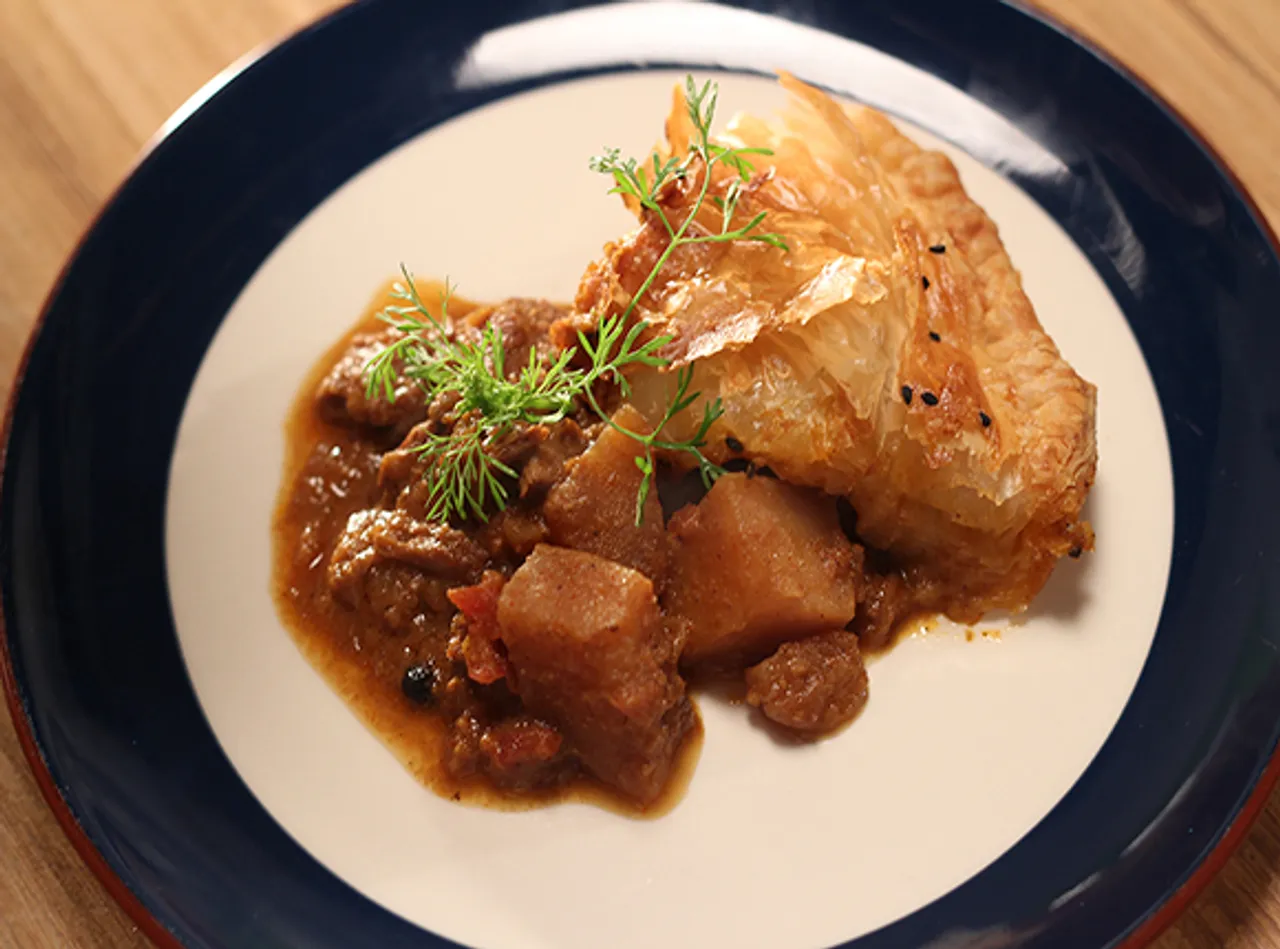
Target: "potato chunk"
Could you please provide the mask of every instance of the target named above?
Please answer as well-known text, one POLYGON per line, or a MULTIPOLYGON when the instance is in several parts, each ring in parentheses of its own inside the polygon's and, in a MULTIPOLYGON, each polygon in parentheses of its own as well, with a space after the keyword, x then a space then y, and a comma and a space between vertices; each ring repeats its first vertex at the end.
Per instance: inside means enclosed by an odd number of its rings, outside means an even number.
POLYGON ((663 600, 668 612, 688 623, 688 636, 681 661, 694 665, 741 666, 760 660, 780 644, 847 624, 855 614, 859 553, 840 529, 834 499, 768 478, 733 474, 723 476, 698 505, 684 508, 672 517, 669 529, 675 540, 671 576, 663 600))
POLYGON ((508 680, 530 713, 549 722, 564 733, 588 772, 643 803, 653 801, 664 786, 680 743, 693 721, 692 708, 676 668, 680 642, 663 622, 650 580, 637 571, 592 554, 541 544, 505 585, 498 603, 498 621, 512 674, 508 680))
MULTIPOLYGON (((553 544, 589 552, 640 571, 661 588, 667 573, 669 543, 656 488, 651 489, 643 509, 642 524, 636 525, 636 505, 642 474, 635 464, 643 449, 640 443, 608 426, 586 452, 567 463, 565 476, 548 494, 543 510, 553 544)), ((643 434, 649 430, 642 416, 630 406, 624 406, 614 416, 615 423, 643 434)))

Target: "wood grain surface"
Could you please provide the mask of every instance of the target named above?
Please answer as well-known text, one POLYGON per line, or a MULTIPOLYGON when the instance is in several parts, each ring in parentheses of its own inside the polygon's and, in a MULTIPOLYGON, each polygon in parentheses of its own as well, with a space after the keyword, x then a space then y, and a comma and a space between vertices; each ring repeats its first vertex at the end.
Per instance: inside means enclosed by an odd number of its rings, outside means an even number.
MULTIPOLYGON (((226 65, 262 44, 279 38, 337 5, 333 0, 0 0, 0 395, 4 395, 43 295, 96 209, 128 171, 140 148, 183 101, 226 65)), ((1280 0, 1039 0, 1039 5, 1107 50, 1161 92, 1216 146, 1253 194, 1274 227, 1280 225, 1280 0)), ((150 945, 76 857, 42 800, 0 703, 0 946, 16 949, 141 949, 150 945)), ((1186 914, 1158 942, 1159 949, 1280 948, 1280 801, 1276 796, 1238 853, 1186 914)))

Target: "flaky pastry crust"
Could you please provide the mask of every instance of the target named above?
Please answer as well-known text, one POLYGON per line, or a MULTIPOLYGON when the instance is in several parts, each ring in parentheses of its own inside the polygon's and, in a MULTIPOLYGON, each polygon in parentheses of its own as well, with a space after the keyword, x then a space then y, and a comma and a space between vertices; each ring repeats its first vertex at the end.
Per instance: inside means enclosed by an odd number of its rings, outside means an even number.
MULTIPOLYGON (((1092 533, 1080 514, 1096 472, 1095 389, 1068 365, 1041 326, 990 217, 967 196, 953 163, 941 153, 922 150, 875 109, 844 105, 784 74, 793 105, 777 122, 739 115, 723 138, 734 144, 767 148, 740 202, 735 227, 766 210, 765 227, 786 239, 787 252, 762 243, 701 244, 677 249, 634 312, 656 332, 673 337, 661 353, 673 362, 666 371, 642 370, 631 378, 637 409, 656 422, 671 390, 674 369, 697 360, 695 388, 723 402, 724 414, 711 433, 707 454, 725 463, 740 442, 745 456, 790 480, 848 497, 857 513, 858 535, 946 591, 940 605, 958 619, 971 620, 990 608, 1022 609, 1040 589, 1058 558, 1092 547, 1092 533)), ((659 217, 635 206, 640 228, 609 246, 583 277, 576 303, 580 317, 564 333, 625 308, 670 239, 659 217)), ((705 168, 696 163, 659 198, 670 220, 682 221, 692 210, 705 168)), ((694 131, 679 88, 666 127, 668 153, 687 154, 694 131)), ((694 226, 709 234, 720 230, 720 211, 707 200, 694 226)), ((724 195, 732 172, 716 165, 709 194, 724 195)), ((696 408, 671 424, 673 436, 685 436, 701 410, 696 408)))

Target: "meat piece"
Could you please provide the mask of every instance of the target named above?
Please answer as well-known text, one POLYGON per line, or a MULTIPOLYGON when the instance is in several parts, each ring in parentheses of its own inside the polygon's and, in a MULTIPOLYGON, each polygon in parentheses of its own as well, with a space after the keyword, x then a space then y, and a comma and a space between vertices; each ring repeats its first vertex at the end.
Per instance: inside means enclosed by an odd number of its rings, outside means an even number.
POLYGON ((505 376, 515 380, 529 363, 530 351, 535 351, 542 362, 549 362, 558 354, 547 337, 550 326, 565 315, 565 309, 543 300, 523 298, 510 298, 490 307, 482 307, 467 314, 459 327, 459 337, 465 340, 476 340, 483 325, 491 325, 500 333, 503 346, 505 376))
POLYGON ((692 707, 676 669, 679 639, 663 622, 650 580, 638 571, 587 553, 541 544, 504 587, 498 606, 498 618, 512 673, 509 683, 530 713, 555 725, 567 738, 587 769, 599 779, 645 804, 654 800, 667 780, 676 751, 693 721, 692 707))
POLYGON ((551 427, 546 438, 536 449, 521 471, 519 486, 520 498, 542 499, 551 487, 562 477, 567 462, 583 453, 588 448, 589 440, 578 424, 573 419, 567 419, 551 427))
POLYGON ((563 745, 563 736, 550 725, 527 716, 522 716, 510 721, 501 722, 484 729, 479 741, 480 767, 498 786, 509 788, 525 788, 555 783, 564 769, 557 760, 563 745))
POLYGON ((317 443, 298 475, 288 502, 288 517, 302 524, 294 550, 296 563, 309 571, 319 568, 332 547, 334 533, 346 520, 352 511, 371 505, 376 497, 377 455, 369 444, 360 438, 324 440, 317 443))
POLYGON ((378 482, 386 497, 394 499, 399 497, 408 486, 420 479, 426 464, 423 453, 420 448, 436 431, 437 427, 434 422, 426 421, 413 427, 397 447, 383 455, 379 463, 378 482))
POLYGON ((340 602, 355 602, 360 596, 358 589, 364 586, 371 570, 380 565, 395 564, 414 569, 426 575, 457 580, 469 580, 478 576, 485 563, 485 554, 467 535, 444 524, 430 524, 413 519, 402 511, 386 511, 371 508, 351 514, 329 559, 329 585, 340 602))
POLYGON ((803 640, 783 644, 771 657, 746 670, 747 701, 758 708, 772 721, 799 732, 810 733, 828 732, 852 720, 867 702, 868 680, 856 634, 845 630, 833 630, 803 640))
MULTIPOLYGON (((386 498, 394 500, 394 506, 414 519, 428 520, 436 499, 433 495, 433 482, 426 476, 438 455, 430 446, 431 440, 450 431, 433 421, 426 421, 412 428, 397 447, 384 455, 379 468, 379 483, 386 498)), ((488 452, 508 466, 518 466, 536 450, 537 443, 545 437, 539 427, 519 424, 503 439, 502 443, 488 452)), ((474 417, 465 417, 451 430, 456 437, 475 425, 474 417)))
POLYGON ((849 628, 859 635, 862 652, 882 649, 892 644, 894 637, 904 620, 926 613, 954 610, 953 596, 955 592, 949 583, 918 567, 896 568, 879 552, 869 550, 867 566, 860 578, 858 596, 858 613, 849 628))
POLYGON ((504 649, 499 641, 500 633, 497 618, 497 603, 506 578, 491 569, 485 572, 480 584, 448 590, 448 599, 459 609, 463 628, 456 655, 465 663, 470 679, 481 684, 491 684, 507 675, 508 668, 504 649))
POLYGON ((576 770, 575 759, 566 753, 563 736, 552 726, 522 713, 494 723, 484 721, 471 711, 465 711, 453 722, 445 757, 446 768, 453 777, 463 779, 478 773, 485 775, 498 787, 510 790, 525 790, 556 785, 573 776, 576 770))
MULTIPOLYGON (((432 483, 425 477, 435 458, 434 452, 422 450, 430 439, 440 434, 440 425, 429 420, 414 427, 397 448, 386 453, 379 468, 379 483, 386 495, 395 499, 396 506, 417 518, 425 518, 432 507, 432 483)), ((519 472, 528 467, 534 468, 530 479, 544 477, 546 467, 553 467, 558 474, 565 458, 582 450, 574 446, 575 438, 572 433, 561 436, 562 428, 569 427, 581 434, 575 422, 562 422, 552 426, 517 423, 504 435, 486 448, 486 453, 507 467, 519 472)), ((453 430, 456 435, 476 422, 473 416, 465 416, 453 430)), ((519 496, 524 497, 528 492, 522 485, 519 496)))
MULTIPOLYGON (((358 334, 317 388, 316 401, 322 419, 339 424, 352 424, 396 431, 402 434, 427 417, 426 393, 418 384, 397 375, 393 399, 387 399, 384 390, 368 394, 365 369, 370 359, 404 335, 400 330, 388 327, 378 332, 358 334)), ((480 329, 488 322, 501 332, 505 354, 506 376, 514 379, 527 364, 531 350, 546 360, 554 354, 546 334, 551 324, 564 315, 563 309, 541 300, 511 299, 490 308, 482 308, 469 313, 460 323, 458 336, 466 341, 478 338, 480 329)))
POLYGON ((863 648, 869 651, 884 648, 890 644, 896 626, 912 608, 912 598, 911 593, 901 574, 896 571, 883 573, 869 571, 864 574, 860 587, 858 601, 858 614, 850 627, 858 634, 863 648))
POLYGON ((332 587, 334 598, 342 605, 377 619, 386 630, 402 635, 428 636, 439 625, 434 618, 447 613, 450 608, 446 595, 447 585, 443 580, 425 575, 415 568, 392 562, 373 563, 364 573, 350 576, 351 582, 332 587))
POLYGON ((495 561, 519 562, 529 555, 537 544, 548 541, 548 530, 539 511, 520 506, 512 506, 491 515, 488 521, 472 528, 471 533, 474 540, 495 561))
POLYGON ((772 479, 732 473, 722 476, 698 505, 684 508, 671 518, 669 529, 675 540, 670 581, 663 600, 666 610, 688 622, 690 635, 681 660, 692 665, 738 666, 755 662, 783 643, 847 624, 856 612, 857 577, 861 567, 859 552, 841 531, 834 499, 772 479))
POLYGON ((404 334, 390 327, 381 332, 354 336, 349 347, 319 385, 316 394, 317 408, 322 419, 338 424, 355 425, 405 432, 427 415, 425 393, 417 383, 398 375, 394 391, 394 400, 387 400, 385 390, 368 395, 364 370, 370 359, 404 334))
MULTIPOLYGON (((554 544, 592 553, 644 573, 661 590, 668 572, 669 540, 664 529, 661 507, 656 487, 651 487, 644 505, 642 523, 636 524, 636 501, 643 476, 635 461, 643 454, 640 442, 607 426, 586 453, 567 463, 565 477, 550 490, 542 510, 554 544)), ((649 430, 640 413, 626 404, 612 418, 616 424, 644 435, 649 430)))

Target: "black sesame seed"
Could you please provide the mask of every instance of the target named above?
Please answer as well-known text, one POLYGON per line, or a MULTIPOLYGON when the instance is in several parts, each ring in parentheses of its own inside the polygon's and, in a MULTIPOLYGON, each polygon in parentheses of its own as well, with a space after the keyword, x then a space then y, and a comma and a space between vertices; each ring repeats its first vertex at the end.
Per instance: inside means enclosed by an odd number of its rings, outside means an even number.
POLYGON ((931 392, 926 391, 922 393, 921 397, 923 402, 927 405, 934 406, 938 404, 938 397, 931 392))
POLYGON ((725 439, 725 443, 728 449, 735 454, 741 454, 744 450, 744 446, 742 442, 733 436, 727 436, 725 439))
POLYGON ((434 703, 433 689, 437 680, 437 674, 433 663, 427 662, 408 667, 403 674, 401 685, 402 692, 410 701, 420 705, 430 705, 434 703))
POLYGON ((938 245, 933 245, 928 248, 930 252, 936 254, 940 254, 945 253, 946 249, 945 245, 941 244, 936 244, 938 245))
POLYGON ((930 286, 930 282, 928 276, 922 276, 922 283, 923 289, 927 290, 930 286))
POLYGON ((1083 553, 1083 548, 1080 546, 1075 546, 1070 550, 1068 555, 1073 559, 1077 559, 1081 557, 1083 553))
POLYGON ((992 421, 989 415, 984 412, 980 411, 979 416, 981 424, 985 428, 990 427, 992 421))
POLYGON ((910 405, 912 401, 913 391, 909 385, 904 385, 901 389, 901 395, 903 400, 906 405, 910 405))
POLYGON ((931 331, 928 335, 931 340, 935 342, 941 342, 941 337, 936 331, 931 331))

